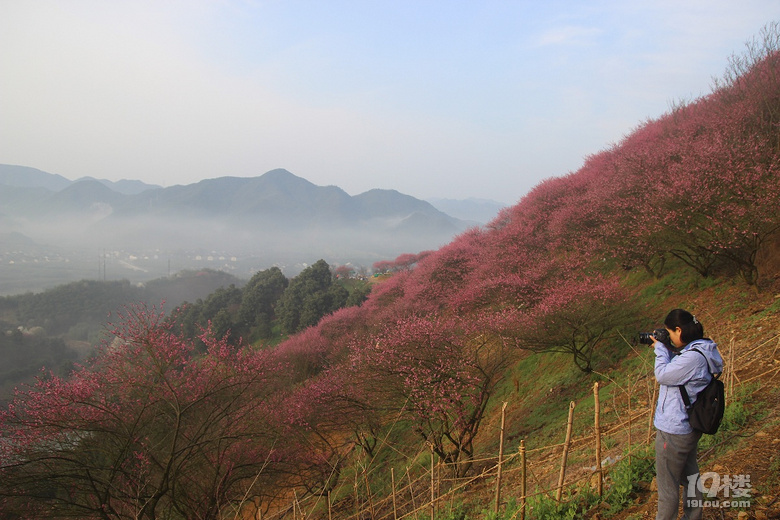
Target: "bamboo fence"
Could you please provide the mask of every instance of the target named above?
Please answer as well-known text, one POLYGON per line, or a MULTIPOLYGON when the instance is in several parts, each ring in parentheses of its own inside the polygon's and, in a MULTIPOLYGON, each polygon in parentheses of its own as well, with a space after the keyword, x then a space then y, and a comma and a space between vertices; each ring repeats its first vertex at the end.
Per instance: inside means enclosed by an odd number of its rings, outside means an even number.
MULTIPOLYGON (((456 497, 467 489, 479 489, 487 496, 492 481, 493 511, 498 512, 504 503, 501 498, 509 489, 519 505, 516 515, 521 520, 525 520, 528 500, 542 495, 562 501, 565 487, 590 485, 602 496, 609 460, 603 458, 602 446, 609 445, 612 451, 618 448, 629 457, 638 450, 651 444, 653 431, 652 421, 658 387, 651 376, 636 379, 623 388, 605 374, 599 374, 613 383, 611 424, 604 426, 600 395, 600 385, 597 381, 593 386, 594 402, 593 425, 574 437, 574 422, 575 402, 570 402, 563 442, 528 449, 525 439, 520 439, 517 451, 508 456, 504 455, 507 402, 502 403, 497 456, 470 460, 474 468, 483 468, 476 474, 464 477, 452 477, 444 464, 436 463, 431 447, 423 445, 410 460, 403 477, 398 478, 393 468, 386 469, 370 462, 354 474, 354 513, 348 514, 343 506, 338 513, 339 520, 388 520, 419 519, 432 520, 448 505, 452 508, 456 497), (371 479, 380 479, 382 470, 387 472, 391 483, 389 496, 378 498, 373 495, 371 479), (578 454, 578 474, 567 479, 567 470, 572 468, 572 454, 578 454), (644 387, 648 399, 646 403, 640 399, 639 385, 644 387), (582 466, 589 456, 595 457, 595 466, 582 466), (644 418, 646 431, 644 436, 636 434, 644 418), (430 456, 428 466, 416 462, 425 455, 430 456), (642 407, 631 407, 632 398, 641 402, 642 407), (534 485, 534 492, 528 492, 529 479, 534 485), (558 481, 550 481, 557 469, 558 481), (622 393, 625 406, 619 406, 622 393)), ((771 382, 780 372, 780 367, 775 365, 780 344, 780 335, 775 335, 745 352, 739 352, 733 337, 727 346, 720 347, 727 366, 723 375, 728 399, 733 399, 735 386, 767 375, 771 382), (742 373, 759 359, 768 359, 754 354, 765 346, 768 354, 773 340, 776 344, 769 358, 769 368, 743 381, 732 367, 739 367, 742 373)), ((309 496, 304 500, 295 499, 290 506, 264 516, 263 520, 322 518, 334 519, 332 494, 346 497, 343 487, 348 484, 342 482, 341 486, 325 497, 309 496)))

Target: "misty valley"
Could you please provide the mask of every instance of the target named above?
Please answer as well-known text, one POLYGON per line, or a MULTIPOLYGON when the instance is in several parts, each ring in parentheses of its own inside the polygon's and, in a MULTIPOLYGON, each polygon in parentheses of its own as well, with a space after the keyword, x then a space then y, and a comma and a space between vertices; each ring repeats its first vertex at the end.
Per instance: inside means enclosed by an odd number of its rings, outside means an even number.
POLYGON ((40 290, 80 279, 128 280, 136 284, 185 270, 205 268, 223 270, 245 280, 261 269, 278 266, 291 277, 321 257, 331 264, 367 269, 375 262, 442 246, 462 231, 493 219, 502 205, 487 201, 438 201, 451 212, 459 213, 463 218, 452 217, 429 203, 391 190, 373 190, 354 197, 333 186, 319 187, 285 170, 274 170, 255 178, 220 177, 189 185, 163 188, 134 181, 111 182, 85 178, 75 182, 29 167, 0 165, 0 296, 40 290))
MULTIPOLYGON (((727 405, 718 434, 703 438, 699 455, 712 475, 751 477, 751 512, 720 510, 721 519, 780 518, 778 352, 780 338, 780 24, 763 34, 767 51, 736 61, 713 93, 642 124, 621 142, 589 157, 579 171, 542 181, 516 204, 484 224, 388 189, 351 196, 335 186, 319 187, 282 169, 254 178, 218 177, 187 186, 160 188, 92 180, 73 182, 26 167, 0 166, 0 518, 650 518, 659 501, 651 482, 661 444, 700 436, 661 430, 675 386, 722 376, 727 405), (718 374, 683 363, 705 333, 724 349, 718 374), (663 315, 675 347, 639 342, 638 332, 656 329, 663 315), (676 327, 667 316, 685 313, 687 320, 676 327)), ((673 406, 675 428, 687 426, 682 399, 673 406)))
MULTIPOLYGON (((109 321, 130 304, 164 305, 166 313, 187 302, 187 322, 191 334, 212 320, 224 335, 229 330, 255 340, 274 341, 297 329, 297 320, 289 317, 290 309, 304 308, 312 317, 358 302, 368 291, 367 281, 375 263, 387 263, 400 255, 439 248, 459 233, 490 220, 502 207, 489 201, 438 201, 441 206, 465 218, 455 218, 428 203, 390 190, 373 190, 353 198, 335 186, 319 187, 282 169, 254 178, 222 177, 191 185, 163 188, 134 181, 111 182, 88 179, 73 181, 29 167, 0 165, 0 359, 0 403, 10 398, 15 385, 33 380, 43 366, 61 375, 93 352, 104 338, 109 321), (272 272, 279 290, 315 269, 319 267, 323 294, 302 296, 299 303, 288 304, 288 316, 268 321, 255 317, 257 304, 243 301, 258 281, 272 272), (233 316, 218 312, 226 307, 234 310, 233 316)), ((276 303, 283 291, 277 290, 265 297, 276 303)))

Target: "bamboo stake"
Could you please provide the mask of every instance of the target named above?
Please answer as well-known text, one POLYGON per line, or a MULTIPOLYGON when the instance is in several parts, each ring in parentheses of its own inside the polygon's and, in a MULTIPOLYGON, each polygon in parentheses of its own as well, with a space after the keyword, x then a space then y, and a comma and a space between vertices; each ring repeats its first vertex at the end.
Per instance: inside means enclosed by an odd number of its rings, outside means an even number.
POLYGON ((360 513, 361 509, 359 495, 359 478, 356 470, 354 477, 354 482, 355 504, 355 512, 356 518, 360 518, 360 513))
POLYGON ((774 368, 745 380, 744 382, 745 384, 762 377, 773 372, 775 372, 775 373, 769 381, 771 381, 779 372, 780 374, 780 367, 776 368, 774 368))
MULTIPOLYGON (((436 496, 437 497, 441 497, 441 492, 442 474, 443 468, 447 466, 441 462, 436 464, 436 496)), ((456 469, 458 468, 458 462, 453 464, 453 468, 456 469)))
POLYGON ((562 497, 562 493, 565 477, 568 453, 570 448, 573 423, 573 415, 575 407, 575 401, 570 401, 566 434, 563 451, 560 470, 556 495, 556 500, 560 501, 562 497))
POLYGON ((454 503, 456 497, 456 493, 449 491, 450 498, 448 515, 450 518, 453 517, 454 503))
POLYGON ((433 447, 431 444, 431 464, 430 468, 431 480, 431 487, 430 491, 431 495, 430 508, 430 520, 435 520, 435 479, 434 454, 433 447))
POLYGON ((417 509, 415 501, 414 490, 413 485, 409 471, 410 468, 407 465, 406 472, 407 478, 408 478, 410 494, 411 498, 412 507, 415 513, 415 519, 419 518, 418 517, 417 513, 417 509))
MULTIPOLYGON (((727 380, 729 388, 728 389, 728 402, 733 401, 734 383, 734 360, 735 344, 734 346, 735 337, 736 336, 732 335, 731 341, 729 347, 729 360, 728 371, 729 371, 727 380)), ((732 334, 734 334, 733 330, 732 334)))
POLYGON ((627 409, 628 407, 628 465, 630 469, 631 467, 632 440, 632 420, 631 397, 632 393, 629 393, 627 397, 628 404, 627 409))
POLYGON ((363 472, 369 508, 372 520, 375 518, 375 512, 373 500, 373 497, 370 486, 367 472, 364 466, 363 472))
POLYGON ((750 360, 740 364, 741 368, 744 368, 761 359, 761 356, 752 356, 753 353, 770 342, 776 338, 780 338, 780 333, 763 342, 757 345, 749 350, 741 351, 739 356, 738 361, 748 358, 750 358, 750 360))
POLYGON ((397 513, 396 496, 396 488, 394 472, 394 468, 391 468, 391 480, 392 498, 393 512, 393 516, 394 520, 398 519, 397 513))
POLYGON ((597 380, 594 384, 594 419, 596 443, 596 469, 598 476, 597 491, 600 497, 603 495, 603 477, 601 463, 601 438, 600 415, 599 390, 599 383, 597 380))
POLYGON ((502 473, 502 466, 504 450, 505 411, 508 403, 503 401, 501 414, 500 438, 499 441, 499 452, 497 466, 497 474, 495 494, 495 500, 494 509, 495 513, 498 513, 500 505, 502 473))
POLYGON ((327 493, 328 511, 328 520, 332 520, 332 507, 331 492, 329 489, 327 493))
POLYGON ((526 501, 527 489, 527 478, 526 455, 524 440, 520 440, 520 444, 521 472, 521 492, 520 515, 520 520, 525 520, 526 501))

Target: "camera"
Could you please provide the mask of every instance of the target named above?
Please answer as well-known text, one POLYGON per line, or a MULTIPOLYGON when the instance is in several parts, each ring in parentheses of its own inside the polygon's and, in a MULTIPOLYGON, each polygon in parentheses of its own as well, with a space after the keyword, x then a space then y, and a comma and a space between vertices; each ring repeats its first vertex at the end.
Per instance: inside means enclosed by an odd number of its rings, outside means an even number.
POLYGON ((656 341, 658 341, 666 345, 671 345, 671 340, 668 331, 664 328, 655 329, 653 332, 639 332, 639 344, 646 344, 650 345, 654 343, 652 337, 654 337, 656 341))

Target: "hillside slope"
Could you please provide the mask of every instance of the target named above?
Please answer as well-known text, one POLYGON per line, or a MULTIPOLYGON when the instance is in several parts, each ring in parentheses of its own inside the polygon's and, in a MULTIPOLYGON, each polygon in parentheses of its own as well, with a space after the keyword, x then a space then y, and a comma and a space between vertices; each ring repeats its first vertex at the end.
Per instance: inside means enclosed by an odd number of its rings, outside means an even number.
MULTIPOLYGON (((776 517, 778 488, 777 429, 780 270, 777 261, 780 238, 780 81, 780 26, 775 26, 766 51, 747 60, 710 95, 676 107, 672 113, 645 123, 615 146, 591 157, 579 171, 545 181, 483 228, 471 228, 437 250, 395 259, 362 305, 339 309, 278 344, 229 345, 226 335, 203 334, 205 348, 182 339, 159 314, 139 310, 117 335, 126 346, 94 361, 98 370, 79 370, 67 381, 44 382, 27 400, 34 406, 13 405, 4 416, 9 434, 27 442, 6 444, 0 483, 23 509, 34 496, 47 513, 52 506, 103 513, 105 500, 131 512, 137 504, 174 508, 184 517, 307 518, 331 519, 448 518, 518 519, 520 498, 528 498, 527 518, 560 519, 653 516, 652 415, 657 395, 652 350, 633 341, 639 331, 652 331, 673 307, 694 312, 723 352, 729 405, 721 432, 700 442, 703 469, 751 494, 749 510, 756 519, 776 517), (140 496, 119 495, 111 468, 139 467, 122 473, 140 496), (99 468, 91 455, 98 442, 102 448, 99 468), (47 497, 68 495, 73 501, 57 504, 47 497), (51 442, 50 424, 64 442, 51 442), (157 398, 149 407, 137 395, 157 398), (211 497, 208 515, 203 512, 204 497, 211 497), (189 413, 182 423, 179 402, 189 413)), ((707 510, 708 518, 738 518, 739 508, 707 510)))
MULTIPOLYGON (((727 398, 727 407, 745 407, 744 424, 713 439, 706 435, 700 442, 700 469, 702 473, 711 472, 724 476, 749 475, 752 492, 750 496, 751 506, 748 510, 751 518, 780 518, 780 390, 780 304, 780 284, 775 284, 757 295, 741 286, 717 287, 695 291, 687 298, 686 305, 696 313, 707 317, 708 329, 704 331, 716 340, 730 367, 725 375, 733 374, 737 397, 727 398)), ((627 508, 617 518, 654 518, 657 499, 653 489, 647 489, 636 496, 636 504, 627 508)), ((704 518, 736 518, 742 508, 706 508, 704 518)), ((677 297, 671 295, 665 302, 667 308, 676 304, 677 297)), ((729 500, 721 490, 719 500, 729 500)))

